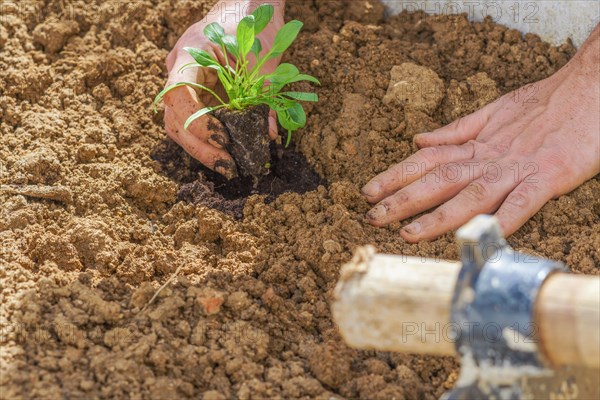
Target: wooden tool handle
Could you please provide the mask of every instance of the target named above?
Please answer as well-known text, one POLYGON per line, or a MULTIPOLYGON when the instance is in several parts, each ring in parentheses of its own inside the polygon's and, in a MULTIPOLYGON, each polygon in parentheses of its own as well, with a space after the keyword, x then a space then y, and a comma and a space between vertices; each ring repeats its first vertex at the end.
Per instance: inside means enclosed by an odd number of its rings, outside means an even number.
POLYGON ((375 254, 374 247, 366 247, 357 250, 354 260, 342 268, 340 280, 334 294, 335 298, 332 309, 334 318, 343 337, 349 345, 356 348, 425 354, 456 355, 454 343, 443 336, 441 331, 449 329, 451 303, 454 289, 461 264, 410 257, 375 254))
POLYGON ((539 342, 544 355, 554 365, 581 365, 600 369, 600 277, 564 274, 555 274, 550 276, 541 289, 535 309, 535 319, 539 332, 539 342))
MULTIPOLYGON (((411 257, 375 254, 374 248, 366 247, 358 250, 353 260, 342 268, 340 280, 335 291, 332 309, 334 319, 343 337, 349 345, 356 348, 421 354, 456 355, 450 316, 450 309, 454 289, 461 266, 459 262, 449 262, 411 257)), ((547 360, 558 365, 577 365, 600 368, 600 277, 580 276, 558 273, 551 276, 542 288, 537 299, 535 317, 539 344, 547 360)))

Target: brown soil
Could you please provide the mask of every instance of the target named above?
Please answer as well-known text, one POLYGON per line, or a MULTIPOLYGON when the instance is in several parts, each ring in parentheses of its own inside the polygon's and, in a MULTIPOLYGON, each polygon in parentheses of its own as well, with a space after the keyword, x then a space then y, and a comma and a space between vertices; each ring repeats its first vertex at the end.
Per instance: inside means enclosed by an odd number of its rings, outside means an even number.
POLYGON ((265 105, 261 105, 256 107, 246 109, 242 111, 222 109, 216 111, 215 115, 223 124, 229 135, 230 141, 228 149, 236 163, 240 176, 252 177, 256 185, 261 177, 269 173, 269 169, 267 166, 271 160, 269 148, 269 128, 268 123, 269 107, 265 105))
POLYGON ((286 148, 273 142, 270 145, 270 154, 271 164, 270 173, 262 177, 256 185, 253 177, 239 177, 229 181, 221 175, 205 167, 197 161, 186 156, 183 149, 170 140, 164 140, 152 156, 160 164, 163 172, 179 184, 177 200, 199 205, 203 205, 218 210, 239 220, 243 218, 244 207, 249 197, 253 195, 264 195, 265 203, 271 203, 280 195, 287 192, 304 193, 317 189, 320 184, 325 184, 324 180, 315 172, 302 153, 297 152, 293 144, 286 148))
MULTIPOLYGON (((213 399, 234 398, 436 398, 455 381, 458 365, 453 359, 357 351, 344 346, 330 318, 329 301, 340 267, 355 247, 369 242, 386 252, 456 259, 457 251, 450 234, 434 242, 411 245, 400 240, 397 225, 378 230, 363 222, 368 207, 358 190, 370 177, 413 153, 412 136, 470 112, 503 93, 552 74, 575 53, 571 44, 555 47, 488 21, 472 24, 463 17, 427 17, 421 14, 402 15, 383 22, 383 8, 375 1, 299 1, 288 6, 288 17, 304 20, 306 27, 286 58, 324 83, 316 89, 322 101, 308 107, 308 126, 298 134, 298 148, 329 184, 304 194, 287 193, 266 204, 264 196, 250 196, 241 221, 205 206, 176 201, 192 160, 179 152, 175 179, 152 156, 165 144, 161 116, 151 113, 151 101, 166 81, 165 56, 180 34, 209 10, 213 0, 114 2, 94 0, 37 0, 4 6, 0 27, 0 183, 10 190, 0 190, 0 347, 0 396, 7 398, 103 398, 126 397, 164 399, 178 397, 213 399), (441 79, 417 80, 423 93, 431 94, 419 99, 385 97, 391 79, 412 72, 441 79), (179 274, 148 307, 149 299, 176 270, 179 274)), ((600 183, 596 177, 572 193, 550 202, 509 240, 516 248, 568 263, 575 272, 598 274, 600 262, 600 183)))

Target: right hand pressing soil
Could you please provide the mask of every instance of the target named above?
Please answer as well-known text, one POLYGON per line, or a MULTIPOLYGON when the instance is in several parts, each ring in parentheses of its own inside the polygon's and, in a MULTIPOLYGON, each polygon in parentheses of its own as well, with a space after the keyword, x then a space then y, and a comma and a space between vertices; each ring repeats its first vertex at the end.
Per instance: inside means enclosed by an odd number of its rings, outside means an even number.
MULTIPOLYGON (((228 134, 218 119, 211 115, 206 115, 193 122, 186 131, 184 124, 191 115, 204 107, 217 105, 218 101, 208 93, 199 97, 194 89, 184 86, 168 92, 164 97, 165 105, 164 121, 167 134, 193 157, 203 164, 230 179, 237 177, 236 165, 230 154, 225 150, 229 142, 228 134)), ((228 34, 235 34, 238 22, 261 4, 260 2, 223 0, 218 2, 203 20, 194 24, 183 34, 169 54, 166 60, 169 78, 165 87, 180 82, 194 82, 202 84, 216 91, 223 98, 227 97, 219 82, 215 71, 207 68, 189 69, 179 72, 182 66, 195 60, 183 49, 187 47, 199 48, 208 52, 223 64, 225 59, 220 48, 209 41, 204 35, 204 27, 213 22, 219 22, 228 34), (237 10, 238 15, 234 14, 231 10, 237 10)), ((285 24, 283 19, 285 2, 281 1, 276 5, 273 19, 257 37, 261 40, 264 52, 271 48, 276 32, 285 24)), ((272 111, 269 117, 269 133, 272 140, 277 137, 277 127, 276 116, 272 111)), ((266 74, 273 72, 281 60, 277 58, 266 63, 260 72, 266 74)))
POLYGON ((412 156, 372 179, 362 190, 369 203, 377 204, 367 215, 367 221, 376 226, 382 226, 405 219, 438 206, 435 210, 418 218, 399 233, 407 241, 412 243, 434 239, 448 231, 458 228, 478 214, 495 212, 505 235, 511 235, 551 199, 570 192, 600 172, 599 105, 600 84, 598 80, 598 65, 600 58, 600 24, 575 57, 555 75, 529 86, 535 91, 535 97, 520 103, 519 91, 510 93, 480 110, 440 129, 416 136, 414 140, 420 150, 412 156))

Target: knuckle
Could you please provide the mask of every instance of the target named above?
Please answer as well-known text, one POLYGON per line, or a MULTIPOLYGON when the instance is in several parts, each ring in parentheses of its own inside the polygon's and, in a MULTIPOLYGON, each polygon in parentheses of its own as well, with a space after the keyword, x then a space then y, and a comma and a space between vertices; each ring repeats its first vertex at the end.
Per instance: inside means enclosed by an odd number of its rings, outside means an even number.
POLYGON ((398 191, 392 198, 392 201, 397 204, 404 203, 408 202, 410 200, 410 196, 406 192, 401 190, 402 191, 398 191))
POLYGON ((564 173, 568 175, 572 172, 570 163, 566 161, 566 158, 559 152, 552 152, 543 156, 540 163, 543 169, 544 169, 551 173, 554 172, 564 173))
POLYGON ((466 149, 469 155, 467 159, 472 160, 475 156, 477 144, 476 140, 473 139, 468 141, 464 144, 460 146, 464 147, 466 149))
POLYGON ((480 182, 474 181, 476 182, 472 182, 464 189, 463 194, 466 198, 475 202, 483 202, 489 198, 489 192, 487 188, 480 182))
POLYGON ((483 108, 473 114, 471 114, 471 116, 476 124, 481 127, 487 125, 489 121, 492 114, 490 111, 494 103, 490 103, 483 108))
POLYGON ((460 121, 462 121, 464 117, 462 117, 456 119, 446 126, 447 129, 454 131, 456 131, 460 129, 462 122, 460 121))
POLYGON ((382 187, 384 187, 391 183, 398 182, 402 182, 403 176, 402 169, 400 168, 400 164, 396 164, 384 172, 372 179, 372 182, 378 184, 382 187))
POLYGON ((431 215, 432 220, 437 224, 443 223, 446 222, 447 218, 447 212, 445 211, 443 206, 442 206, 432 212, 431 215))
POLYGON ((440 148, 438 147, 428 147, 423 149, 419 150, 420 155, 426 164, 434 164, 439 159, 441 152, 440 148))
POLYGON ((468 119, 465 115, 465 117, 461 117, 454 121, 453 126, 453 127, 455 130, 460 131, 466 128, 468 124, 468 119))
POLYGON ((522 191, 515 191, 506 198, 505 203, 511 207, 518 209, 523 209, 527 207, 530 203, 530 199, 528 195, 522 191))
POLYGON ((509 151, 510 147, 510 143, 492 143, 486 142, 476 141, 472 144, 474 148, 474 154, 480 159, 485 160, 496 159, 500 158, 505 155, 509 151))

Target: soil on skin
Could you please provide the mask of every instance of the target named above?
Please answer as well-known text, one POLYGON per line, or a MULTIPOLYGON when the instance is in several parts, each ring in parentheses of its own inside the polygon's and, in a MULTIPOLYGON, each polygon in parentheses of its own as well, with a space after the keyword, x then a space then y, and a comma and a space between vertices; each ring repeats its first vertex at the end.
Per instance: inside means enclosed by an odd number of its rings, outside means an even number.
POLYGON ((261 105, 256 107, 246 109, 241 111, 233 110, 221 109, 215 112, 215 116, 222 122, 229 135, 230 141, 228 149, 236 163, 239 175, 245 177, 252 177, 256 184, 261 177, 269 172, 267 165, 271 161, 269 147, 269 127, 268 123, 269 109, 267 105, 261 105))
MULTIPOLYGON (((297 136, 297 148, 328 184, 303 194, 285 193, 268 204, 263 194, 249 197, 239 221, 216 209, 177 200, 184 184, 196 180, 187 167, 193 162, 180 152, 173 161, 175 178, 153 158, 165 139, 162 114, 152 114, 150 102, 166 81, 165 57, 185 28, 205 15, 214 2, 201 0, 118 2, 79 0, 30 1, 21 7, 4 7, 0 29, 0 183, 12 189, 0 191, 0 347, 0 393, 3 398, 180 398, 227 399, 304 398, 435 399, 456 381, 458 366, 454 359, 351 350, 343 344, 330 317, 329 301, 341 264, 350 259, 354 247, 369 243, 388 253, 457 259, 457 250, 451 233, 431 243, 407 244, 398 235, 399 224, 380 230, 365 224, 364 213, 369 209, 358 190, 370 178, 413 153, 412 135, 446 124, 527 83, 549 76, 566 63, 576 50, 569 44, 553 48, 533 35, 523 35, 489 21, 471 23, 464 17, 429 17, 422 14, 406 14, 383 21, 384 9, 376 0, 290 2, 286 17, 305 21, 305 28, 285 58, 324 83, 321 87, 300 84, 293 90, 315 90, 322 101, 307 106, 308 124, 297 136), (408 74, 426 96, 387 94, 390 81, 408 74), (148 301, 176 270, 180 273, 149 306, 148 301), (14 190, 15 185, 29 185, 25 191, 14 190)), ((570 194, 551 201, 508 241, 517 249, 568 263, 575 272, 597 274, 600 263, 600 183, 596 177, 570 194)))

